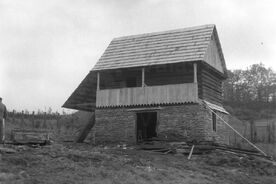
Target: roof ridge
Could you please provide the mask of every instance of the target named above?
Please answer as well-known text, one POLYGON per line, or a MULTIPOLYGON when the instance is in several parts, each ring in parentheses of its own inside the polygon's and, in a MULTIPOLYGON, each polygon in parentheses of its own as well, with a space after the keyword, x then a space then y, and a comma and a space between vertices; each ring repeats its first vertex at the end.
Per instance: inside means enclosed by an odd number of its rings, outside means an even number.
POLYGON ((215 24, 207 24, 203 25, 195 26, 190 27, 174 29, 170 30, 163 31, 159 31, 148 33, 137 34, 133 35, 123 36, 117 37, 112 40, 113 41, 121 40, 126 39, 136 38, 148 36, 159 35, 161 34, 172 33, 186 31, 191 31, 199 29, 208 28, 214 28, 215 26, 215 24))

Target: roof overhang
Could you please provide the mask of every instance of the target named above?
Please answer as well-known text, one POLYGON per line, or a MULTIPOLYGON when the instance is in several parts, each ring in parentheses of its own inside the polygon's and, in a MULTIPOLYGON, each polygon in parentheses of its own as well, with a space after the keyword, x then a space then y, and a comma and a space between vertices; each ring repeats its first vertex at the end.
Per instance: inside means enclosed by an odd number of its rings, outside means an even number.
POLYGON ((225 114, 229 114, 223 107, 212 103, 205 100, 202 101, 211 109, 215 111, 218 111, 225 114))
POLYGON ((65 103, 64 103, 62 107, 68 108, 71 109, 87 111, 94 111, 94 110, 96 106, 96 86, 97 76, 96 72, 92 71, 90 71, 80 84, 70 96, 65 103))

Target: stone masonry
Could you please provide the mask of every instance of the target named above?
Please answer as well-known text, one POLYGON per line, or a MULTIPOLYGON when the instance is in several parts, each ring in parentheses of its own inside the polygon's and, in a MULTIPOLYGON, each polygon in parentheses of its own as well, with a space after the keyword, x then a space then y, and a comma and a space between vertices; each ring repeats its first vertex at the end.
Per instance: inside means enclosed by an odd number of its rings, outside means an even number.
MULTIPOLYGON (((206 108, 203 104, 199 103, 200 104, 189 104, 177 105, 161 106, 160 110, 153 110, 158 112, 157 133, 158 137, 168 138, 173 134, 181 138, 182 142, 184 140, 192 141, 193 140, 202 141, 206 140, 228 144, 228 132, 229 130, 223 122, 217 116, 217 130, 215 133, 212 128, 212 114, 210 110, 206 108)), ((94 135, 94 142, 97 144, 105 142, 130 143, 136 143, 136 112, 126 108, 108 108, 106 109, 96 109, 95 113, 96 117, 96 123, 93 129, 94 135)), ((216 112, 222 118, 227 121, 227 114, 216 112)))

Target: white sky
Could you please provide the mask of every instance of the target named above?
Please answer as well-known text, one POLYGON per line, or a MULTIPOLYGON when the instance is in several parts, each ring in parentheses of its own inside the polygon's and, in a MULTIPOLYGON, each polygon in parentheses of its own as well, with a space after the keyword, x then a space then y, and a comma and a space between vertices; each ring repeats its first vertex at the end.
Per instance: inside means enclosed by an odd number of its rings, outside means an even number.
POLYGON ((272 67, 276 71, 276 0, 76 0, 0 0, 0 95, 9 110, 23 110, 27 109, 30 111, 39 109, 43 110, 50 107, 54 110, 61 111, 61 106, 97 61, 113 37, 168 30, 206 24, 216 24, 228 69, 244 69, 250 65, 262 62, 268 67, 272 67))

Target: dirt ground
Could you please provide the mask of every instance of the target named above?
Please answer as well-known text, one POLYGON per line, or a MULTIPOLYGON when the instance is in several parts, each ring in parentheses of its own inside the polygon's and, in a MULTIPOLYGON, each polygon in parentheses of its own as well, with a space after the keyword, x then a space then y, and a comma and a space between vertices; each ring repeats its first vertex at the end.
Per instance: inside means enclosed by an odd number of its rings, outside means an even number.
POLYGON ((167 154, 151 152, 152 151, 137 150, 132 146, 123 147, 118 145, 98 146, 94 146, 86 144, 64 143, 54 143, 54 144, 41 147, 15 146, 7 145, 5 146, 15 149, 16 153, 0 153, 0 183, 24 183, 28 184, 47 183, 61 184, 80 183, 107 183, 118 184, 123 183, 132 184, 157 183, 176 184, 180 183, 191 184, 227 183, 254 184, 276 184, 276 167, 272 162, 262 158, 250 156, 240 155, 219 151, 214 151, 208 154, 198 155, 193 155, 191 160, 187 160, 188 155, 176 154, 167 154))

